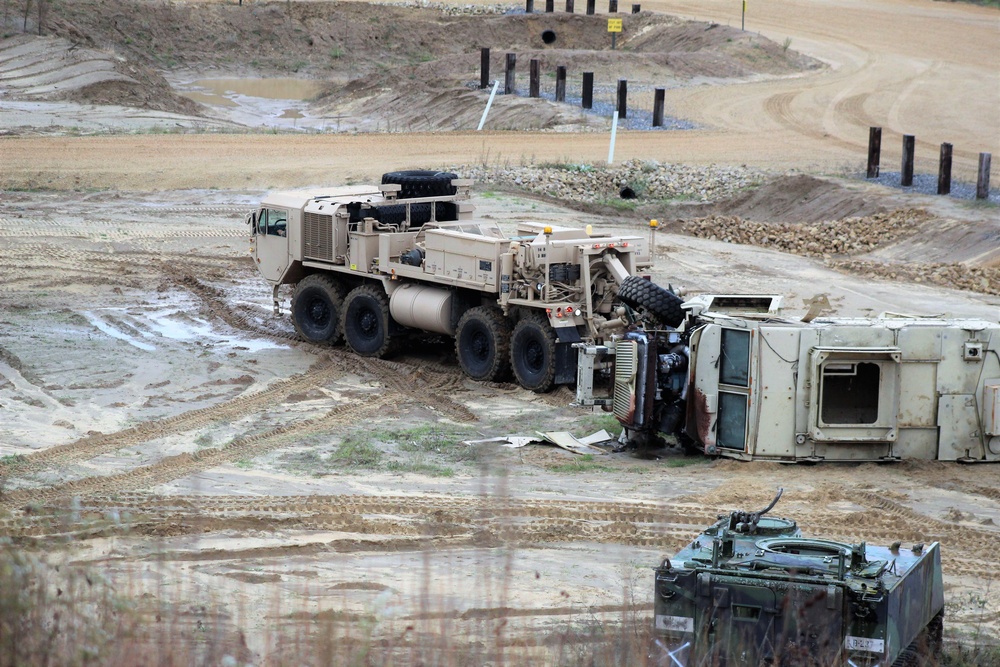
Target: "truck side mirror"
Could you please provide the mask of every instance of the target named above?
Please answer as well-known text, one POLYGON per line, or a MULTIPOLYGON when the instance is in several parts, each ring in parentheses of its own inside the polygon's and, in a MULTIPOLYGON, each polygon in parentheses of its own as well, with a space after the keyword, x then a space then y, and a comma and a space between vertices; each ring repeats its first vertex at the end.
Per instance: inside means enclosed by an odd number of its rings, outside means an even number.
POLYGON ((247 215, 245 220, 245 224, 247 224, 251 226, 253 232, 257 231, 256 230, 256 210, 247 215))

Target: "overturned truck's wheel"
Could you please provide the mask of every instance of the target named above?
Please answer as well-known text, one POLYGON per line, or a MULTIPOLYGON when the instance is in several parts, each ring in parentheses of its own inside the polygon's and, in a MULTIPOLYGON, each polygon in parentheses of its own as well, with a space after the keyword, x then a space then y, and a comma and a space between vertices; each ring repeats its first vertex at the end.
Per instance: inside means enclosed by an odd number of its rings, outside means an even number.
POLYGON ((391 171, 382 175, 382 184, 396 184, 401 186, 399 193, 399 199, 438 196, 449 196, 455 194, 457 188, 451 184, 452 180, 458 178, 457 174, 449 172, 438 172, 426 170, 391 171))
POLYGON ((553 387, 556 367, 556 339, 554 330, 543 317, 532 315, 523 319, 515 326, 511 339, 511 365, 517 382, 523 387, 538 393, 545 393, 553 387))
POLYGON ((291 313, 294 326, 299 335, 310 342, 334 344, 340 343, 342 338, 341 319, 341 312, 343 305, 343 288, 331 277, 321 274, 311 274, 297 284, 292 297, 291 313))
POLYGON ((626 304, 634 308, 641 308, 651 314, 667 326, 676 327, 684 321, 684 312, 681 307, 683 300, 672 292, 650 281, 638 276, 630 276, 623 281, 618 292, 619 299, 626 304))
POLYGON ((389 352, 391 344, 389 329, 390 317, 388 299, 381 289, 367 284, 353 289, 344 300, 342 319, 342 328, 346 343, 354 352, 362 356, 383 357, 389 352))
POLYGON ((465 313, 459 321, 455 340, 457 357, 464 372, 473 379, 483 381, 497 381, 505 379, 510 369, 510 349, 511 329, 508 321, 498 309, 480 306, 471 309, 465 313))

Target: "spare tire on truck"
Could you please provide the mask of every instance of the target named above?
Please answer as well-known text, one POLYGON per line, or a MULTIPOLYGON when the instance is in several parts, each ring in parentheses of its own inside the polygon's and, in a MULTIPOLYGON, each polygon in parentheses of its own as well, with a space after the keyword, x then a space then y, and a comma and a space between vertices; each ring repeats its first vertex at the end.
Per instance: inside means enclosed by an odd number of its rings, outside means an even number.
POLYGON ((667 326, 676 327, 684 321, 684 312, 681 307, 683 300, 672 292, 654 283, 639 276, 628 276, 619 287, 618 296, 621 301, 633 308, 641 308, 655 317, 667 326))
POLYGON ((388 172, 382 175, 382 184, 396 184, 401 186, 398 196, 401 199, 438 196, 448 196, 453 195, 457 192, 457 188, 451 184, 452 180, 458 178, 457 174, 449 172, 439 172, 428 170, 408 170, 388 172))

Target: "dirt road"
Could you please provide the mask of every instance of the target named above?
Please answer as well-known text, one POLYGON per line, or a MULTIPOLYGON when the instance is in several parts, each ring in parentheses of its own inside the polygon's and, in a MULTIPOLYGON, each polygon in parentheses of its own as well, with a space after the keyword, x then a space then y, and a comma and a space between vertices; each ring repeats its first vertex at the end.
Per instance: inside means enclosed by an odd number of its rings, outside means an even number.
MULTIPOLYGON (((706 129, 680 132, 620 132, 615 160, 635 157, 701 163, 747 164, 769 168, 829 171, 862 167, 869 125, 883 126, 883 166, 888 169, 898 165, 901 133, 917 135, 918 169, 934 172, 940 142, 955 144, 955 177, 973 180, 978 152, 1000 153, 1000 125, 995 114, 1000 105, 1000 17, 995 10, 958 3, 931 3, 921 0, 866 2, 780 0, 749 6, 748 27, 825 62, 829 68, 788 78, 723 86, 698 86, 669 91, 667 112, 694 120, 706 129)), ((303 137, 237 135, 88 138, 28 137, 4 139, 4 187, 113 187, 146 189, 195 187, 209 182, 216 187, 270 187, 336 181, 359 174, 373 175, 405 163, 431 166, 467 162, 596 161, 608 158, 608 138, 605 134, 511 133, 466 133, 303 137)), ((739 24, 738 4, 713 0, 704 3, 646 2, 643 8, 739 24)))

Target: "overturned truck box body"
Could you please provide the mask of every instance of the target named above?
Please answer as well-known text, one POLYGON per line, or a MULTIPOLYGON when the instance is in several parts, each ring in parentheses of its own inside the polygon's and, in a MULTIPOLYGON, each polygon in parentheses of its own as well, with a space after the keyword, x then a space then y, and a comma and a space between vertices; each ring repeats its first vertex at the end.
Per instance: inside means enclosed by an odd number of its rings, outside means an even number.
POLYGON ((643 320, 629 334, 601 346, 581 346, 580 377, 606 376, 605 383, 578 380, 578 403, 610 406, 633 438, 658 432, 677 436, 690 446, 711 455, 791 461, 872 461, 908 458, 970 462, 1000 460, 1000 324, 989 321, 889 316, 866 319, 819 318, 808 321, 782 318, 779 296, 700 296, 685 303, 686 319, 676 330, 643 320))
POLYGON ((693 542, 655 569, 655 595, 654 664, 687 667, 697 665, 839 665, 859 667, 891 667, 934 656, 940 651, 944 602, 939 544, 871 546, 804 537, 793 520, 761 516, 764 512, 734 512, 724 515, 693 542))

